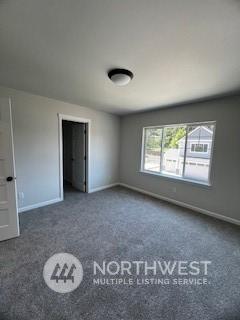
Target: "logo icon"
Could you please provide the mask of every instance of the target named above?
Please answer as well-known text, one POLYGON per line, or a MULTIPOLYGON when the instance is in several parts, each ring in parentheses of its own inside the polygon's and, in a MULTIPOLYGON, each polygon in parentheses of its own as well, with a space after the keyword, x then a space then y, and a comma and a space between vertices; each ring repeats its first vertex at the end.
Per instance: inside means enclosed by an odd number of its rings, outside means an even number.
POLYGON ((76 289, 80 284, 83 278, 83 270, 82 266, 80 262, 76 257, 71 254, 67 253, 58 253, 50 257, 45 264, 43 270, 43 277, 48 287, 56 292, 61 293, 67 293, 72 291, 76 289))

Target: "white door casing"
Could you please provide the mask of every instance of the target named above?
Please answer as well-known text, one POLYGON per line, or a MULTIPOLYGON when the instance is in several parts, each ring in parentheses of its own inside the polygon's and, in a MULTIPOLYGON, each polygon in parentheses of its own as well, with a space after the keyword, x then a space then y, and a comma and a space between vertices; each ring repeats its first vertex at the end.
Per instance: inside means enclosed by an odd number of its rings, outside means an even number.
POLYGON ((6 98, 0 98, 0 241, 9 239, 15 237, 19 236, 19 225, 17 209, 16 186, 15 169, 14 156, 13 133, 12 126, 11 107, 11 103, 10 99, 6 98))
POLYGON ((77 189, 83 192, 87 191, 86 190, 86 140, 85 136, 86 132, 86 124, 84 123, 73 123, 72 128, 72 185, 77 189))

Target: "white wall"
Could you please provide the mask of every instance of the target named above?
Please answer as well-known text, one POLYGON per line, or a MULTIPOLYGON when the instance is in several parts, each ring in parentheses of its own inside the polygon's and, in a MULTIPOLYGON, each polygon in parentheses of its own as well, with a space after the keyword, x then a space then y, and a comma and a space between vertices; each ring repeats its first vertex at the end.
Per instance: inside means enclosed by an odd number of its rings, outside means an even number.
POLYGON ((181 106, 161 110, 130 115, 121 118, 121 137, 120 136, 120 121, 119 117, 87 108, 11 89, 0 87, 0 96, 10 96, 12 100, 13 122, 18 192, 23 192, 25 196, 23 200, 19 202, 19 207, 23 208, 39 204, 59 198, 59 178, 58 113, 88 118, 92 120, 91 129, 91 142, 90 149, 91 157, 90 168, 91 172, 90 181, 90 188, 92 189, 119 182, 119 144, 121 139, 120 181, 133 186, 207 210, 235 219, 240 220, 239 198, 240 186, 240 146, 239 142, 240 136, 240 96, 181 106), (213 184, 209 189, 199 185, 193 185, 183 182, 145 174, 139 172, 140 166, 142 127, 146 126, 177 123, 206 121, 217 120, 212 172, 213 184))
POLYGON ((19 201, 19 207, 23 208, 59 198, 59 157, 58 134, 58 113, 66 114, 91 119, 91 139, 90 152, 91 156, 90 169, 90 189, 96 188, 110 184, 115 183, 119 181, 119 138, 120 120, 117 116, 102 112, 96 111, 92 109, 55 100, 11 89, 0 87, 0 96, 6 97, 10 96, 12 100, 13 126, 14 134, 15 154, 18 192, 23 192, 25 197, 22 201, 19 201))
POLYGON ((181 202, 231 218, 235 219, 240 221, 240 208, 239 204, 240 188, 240 97, 236 96, 182 106, 178 106, 155 111, 135 114, 123 117, 121 121, 121 148, 120 171, 120 181, 136 188, 143 189, 149 192, 181 202), (146 126, 160 125, 193 122, 209 121, 210 120, 216 120, 216 131, 214 148, 212 166, 212 186, 208 188, 203 186, 152 175, 140 172, 142 128, 146 126))

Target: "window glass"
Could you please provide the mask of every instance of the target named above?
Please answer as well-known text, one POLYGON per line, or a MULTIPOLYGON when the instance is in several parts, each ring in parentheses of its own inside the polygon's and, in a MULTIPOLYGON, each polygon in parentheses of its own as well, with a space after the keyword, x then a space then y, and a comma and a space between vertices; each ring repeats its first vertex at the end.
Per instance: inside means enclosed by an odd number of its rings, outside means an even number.
POLYGON ((213 125, 209 125, 205 125, 197 126, 198 125, 188 127, 188 133, 186 155, 185 165, 184 178, 207 182, 209 179, 210 162, 214 127, 213 125))
POLYGON ((149 171, 174 176, 181 177, 192 180, 202 182, 209 182, 210 165, 212 154, 213 136, 215 124, 212 122, 201 124, 192 124, 144 128, 144 140, 142 160, 142 169, 145 171, 149 171))
POLYGON ((178 176, 182 176, 183 170, 184 152, 185 146, 186 130, 186 126, 176 127, 164 127, 163 142, 162 167, 162 173, 174 175, 178 176))
POLYGON ((149 171, 160 172, 160 160, 161 150, 162 132, 162 128, 147 128, 146 127, 144 137, 145 135, 145 139, 144 152, 145 150, 144 159, 144 169, 149 171))

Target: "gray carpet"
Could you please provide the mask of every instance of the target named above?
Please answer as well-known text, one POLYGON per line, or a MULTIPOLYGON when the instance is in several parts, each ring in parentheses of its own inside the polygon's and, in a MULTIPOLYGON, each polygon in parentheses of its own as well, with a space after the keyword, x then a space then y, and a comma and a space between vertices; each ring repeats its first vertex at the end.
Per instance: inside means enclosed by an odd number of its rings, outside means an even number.
POLYGON ((61 320, 82 320, 109 320, 147 319, 182 320, 235 320, 240 319, 240 235, 238 227, 137 193, 119 187, 91 194, 83 194, 73 191, 68 193, 64 202, 20 214, 21 237, 0 243, 0 266, 1 270, 0 301, 0 319, 9 320, 38 320, 42 319, 61 320), (135 285, 131 286, 121 285, 97 286, 92 284, 92 261, 146 260, 151 261, 155 259, 176 260, 210 260, 212 263, 208 277, 210 284, 203 286, 149 285, 139 286, 135 285), (55 293, 47 287, 42 277, 43 265, 51 255, 59 252, 68 252, 74 254, 81 261, 84 271, 83 281, 75 291, 65 294, 55 293))

